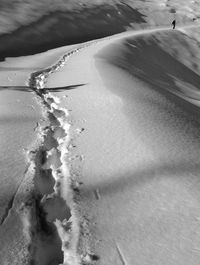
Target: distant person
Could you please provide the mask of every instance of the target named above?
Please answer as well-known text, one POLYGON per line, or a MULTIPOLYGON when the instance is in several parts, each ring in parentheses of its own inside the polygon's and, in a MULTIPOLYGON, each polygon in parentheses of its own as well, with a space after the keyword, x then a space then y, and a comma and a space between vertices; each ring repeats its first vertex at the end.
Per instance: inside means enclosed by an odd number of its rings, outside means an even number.
POLYGON ((176 24, 176 20, 173 20, 172 23, 173 29, 175 29, 176 24))

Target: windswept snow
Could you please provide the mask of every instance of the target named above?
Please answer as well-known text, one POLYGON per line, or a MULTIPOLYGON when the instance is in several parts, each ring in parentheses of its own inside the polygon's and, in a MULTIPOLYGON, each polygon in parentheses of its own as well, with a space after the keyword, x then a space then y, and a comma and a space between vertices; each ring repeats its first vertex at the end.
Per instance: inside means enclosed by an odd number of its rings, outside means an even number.
MULTIPOLYGON (((79 247, 83 262, 87 263, 93 262, 89 255, 95 255, 98 264, 189 264, 199 264, 200 258, 199 251, 199 177, 199 110, 196 106, 197 98, 194 105, 191 99, 198 95, 198 83, 194 77, 198 78, 198 66, 192 63, 198 61, 198 42, 192 41, 183 33, 161 29, 156 31, 139 32, 135 34, 120 34, 114 37, 102 40, 74 55, 62 69, 49 77, 47 84, 52 87, 57 85, 86 84, 81 87, 67 91, 68 98, 65 99, 66 92, 61 93, 63 106, 67 102, 71 112, 73 123, 72 129, 84 128, 80 136, 74 135, 74 154, 82 155, 82 161, 76 160, 73 164, 73 177, 79 184, 77 198, 81 225, 79 247)), ((196 29, 182 29, 191 32, 196 29)))
MULTIPOLYGON (((33 90, 28 84, 28 78, 32 72, 51 65, 72 48, 68 46, 41 54, 20 58, 8 58, 6 61, 1 63, 0 69, 1 87, 0 92, 1 112, 0 119, 1 171, 0 214, 1 218, 0 235, 1 239, 0 248, 0 259, 3 264, 29 264, 29 245, 31 241, 31 214, 30 210, 32 203, 33 180, 35 169, 35 165, 32 160, 34 153, 29 150, 35 148, 40 144, 43 136, 42 129, 45 126, 46 122, 42 116, 42 110, 39 106, 34 98, 33 90), (37 134, 40 137, 36 138, 37 134)), ((52 170, 41 171, 42 179, 34 178, 35 189, 42 193, 53 193, 55 181, 53 177, 49 176, 52 170)), ((55 138, 59 138, 65 139, 66 135, 67 126, 65 117, 67 112, 60 119, 63 129, 55 128, 55 138)), ((56 107, 59 101, 55 96, 52 100, 50 93, 47 100, 49 105, 54 102, 53 110, 59 112, 56 107)))
MULTIPOLYGON (((37 123, 35 129, 37 136, 36 142, 27 151, 27 166, 21 181, 9 198, 2 219, 0 231, 3 239, 7 240, 8 254, 4 248, 2 254, 3 264, 33 264, 40 265, 59 264, 72 265, 97 263, 102 265, 117 264, 199 264, 200 259, 199 230, 200 213, 199 198, 199 167, 200 147, 199 140, 200 134, 199 121, 199 60, 197 32, 198 24, 180 28, 176 32, 165 27, 135 32, 129 32, 71 47, 64 47, 36 57, 30 69, 21 70, 24 79, 31 73, 30 78, 27 82, 28 91, 34 94, 41 108, 45 122, 37 123), (12 236, 13 244, 7 239, 15 218, 19 228, 12 236), (10 254, 14 245, 14 254, 19 250, 17 261, 10 262, 14 257, 10 254)), ((16 68, 23 65, 32 58, 24 58, 18 61, 2 84, 8 87, 8 82, 16 82, 15 90, 23 90, 21 77, 14 75, 16 68)), ((171 1, 158 3, 160 7, 167 5, 171 6, 171 1)), ((6 69, 9 59, 1 65, 6 69)), ((31 108, 33 112, 39 106, 35 104, 31 108)))

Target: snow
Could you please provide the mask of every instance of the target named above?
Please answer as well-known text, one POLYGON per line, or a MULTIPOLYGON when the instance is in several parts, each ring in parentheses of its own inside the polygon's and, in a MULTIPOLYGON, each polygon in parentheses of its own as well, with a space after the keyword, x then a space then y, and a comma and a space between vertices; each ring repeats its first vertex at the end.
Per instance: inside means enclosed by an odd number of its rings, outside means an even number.
POLYGON ((8 200, 0 214, 6 209, 0 231, 2 242, 1 260, 6 264, 27 264, 31 262, 38 265, 57 264, 73 265, 97 263, 98 264, 199 264, 200 259, 199 224, 200 220, 199 191, 199 156, 199 97, 198 88, 199 80, 198 25, 192 24, 177 31, 170 30, 166 27, 119 34, 99 40, 53 50, 39 55, 10 59, 2 63, 0 67, 5 70, 0 72, 2 86, 7 86, 7 91, 1 90, 2 135, 7 138, 1 143, 2 156, 11 148, 11 158, 3 157, 5 162, 1 170, 9 169, 3 180, 2 190, 7 185, 8 200), (9 168, 6 164, 14 157, 14 153, 20 154, 9 168), (26 148, 27 168, 22 157, 22 148, 26 148), (10 116, 12 128, 4 127, 4 123, 10 116), (20 176, 18 169, 25 173, 20 176), (15 130, 20 134, 17 138, 15 130))
POLYGON ((34 169, 32 162, 29 157, 33 145, 37 145, 40 141, 36 134, 40 134, 41 128, 45 123, 43 120, 42 110, 39 106, 33 94, 28 86, 28 78, 32 72, 51 65, 64 53, 71 47, 64 47, 53 51, 49 51, 41 55, 37 55, 18 58, 9 58, 4 62, 0 62, 0 77, 1 81, 0 94, 0 145, 1 153, 0 157, 1 171, 1 178, 0 183, 1 187, 0 198, 0 218, 1 222, 0 233, 1 240, 0 247, 0 259, 3 264, 18 264, 27 262, 29 253, 27 248, 31 241, 30 232, 31 227, 30 224, 31 217, 30 212, 27 207, 21 206, 28 200, 31 195, 33 184, 32 176, 34 169))
POLYGON ((133 37, 122 34, 110 39, 106 39, 92 45, 73 56, 63 68, 49 77, 47 85, 52 86, 68 86, 72 84, 84 84, 84 86, 65 92, 59 93, 62 98, 61 105, 66 105, 70 108, 73 122, 72 129, 84 128, 80 135, 76 136, 73 142, 76 146, 72 152, 83 156, 83 162, 77 161, 72 166, 76 181, 81 183, 77 206, 83 219, 81 219, 82 226, 79 250, 83 257, 87 262, 88 253, 95 253, 100 259, 98 264, 157 264, 199 264, 199 200, 198 190, 199 186, 198 172, 199 168, 199 117, 196 107, 190 104, 193 92, 198 90, 197 84, 192 87, 195 68, 190 64, 194 59, 195 44, 188 47, 192 50, 188 58, 184 51, 183 39, 187 40, 186 36, 178 32, 160 31, 160 32, 144 33, 133 37), (158 87, 159 68, 163 66, 166 73, 173 70, 175 85, 183 88, 179 93, 174 90, 166 76, 165 82, 158 87), (152 39, 159 39, 160 47, 166 52, 164 57, 156 58, 161 65, 156 66, 150 57, 154 49, 159 50, 155 43, 151 46, 152 39), (175 57, 180 64, 176 67, 170 63, 170 55, 173 50, 183 49, 181 55, 175 57), (163 49, 162 42, 166 37, 172 41, 176 39, 177 43, 163 49), (138 67, 134 60, 141 61, 143 55, 146 63, 142 63, 140 71, 136 71, 134 67, 138 67), (130 53, 137 53, 141 48, 141 57, 131 57, 130 53), (153 67, 158 71, 157 76, 151 72, 153 67), (188 84, 183 81, 184 74, 188 79, 188 84), (127 43, 134 42, 130 49, 127 43), (144 67, 149 62, 149 68, 144 67), (182 70, 186 72, 180 76, 182 70), (63 97, 67 93, 68 98, 63 97))

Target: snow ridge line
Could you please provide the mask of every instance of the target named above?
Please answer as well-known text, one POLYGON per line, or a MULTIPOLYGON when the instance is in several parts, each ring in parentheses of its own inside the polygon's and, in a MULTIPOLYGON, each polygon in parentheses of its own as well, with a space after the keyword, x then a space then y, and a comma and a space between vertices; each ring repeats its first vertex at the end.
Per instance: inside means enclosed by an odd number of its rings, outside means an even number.
POLYGON ((30 151, 28 155, 31 167, 34 172, 34 192, 32 206, 30 211, 29 220, 30 224, 29 231, 31 244, 29 248, 32 265, 46 265, 50 264, 55 265, 61 264, 66 265, 77 265, 81 263, 77 253, 77 249, 79 234, 79 224, 73 199, 72 185, 70 175, 70 171, 67 165, 69 156, 70 136, 70 125, 68 121, 68 113, 67 109, 59 107, 60 100, 45 89, 45 84, 49 75, 64 66, 70 56, 84 48, 80 47, 64 55, 56 64, 49 68, 33 73, 29 80, 29 85, 37 95, 42 106, 44 117, 48 122, 48 125, 39 129, 38 137, 40 141, 39 147, 35 150, 30 151))

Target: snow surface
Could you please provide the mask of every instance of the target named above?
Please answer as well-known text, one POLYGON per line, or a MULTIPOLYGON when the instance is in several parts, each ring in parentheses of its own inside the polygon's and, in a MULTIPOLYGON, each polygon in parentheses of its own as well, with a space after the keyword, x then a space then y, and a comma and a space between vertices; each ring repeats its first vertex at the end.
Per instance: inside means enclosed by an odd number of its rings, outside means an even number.
POLYGON ((81 232, 79 249, 85 263, 90 262, 95 252, 98 264, 199 264, 200 259, 199 248, 199 220, 199 118, 197 105, 198 97, 192 103, 193 93, 198 96, 198 84, 193 77, 198 74, 198 67, 191 64, 199 55, 196 51, 198 46, 188 41, 188 37, 177 31, 162 30, 141 34, 137 36, 124 34, 98 42, 74 55, 62 69, 49 77, 47 84, 52 87, 57 86, 68 86, 69 90, 60 94, 62 105, 67 105, 71 110, 72 126, 75 130, 73 143, 76 147, 73 152, 76 157, 72 165, 72 177, 79 183, 78 208, 81 214, 81 232), (177 50, 183 51, 179 55, 177 50), (70 86, 77 87, 71 90, 70 86))
POLYGON ((28 213, 21 211, 22 205, 30 196, 33 186, 31 178, 27 176, 27 172, 32 171, 29 159, 27 155, 32 148, 32 146, 38 142, 37 135, 40 131, 40 127, 46 123, 43 119, 42 110, 39 106, 31 89, 28 84, 28 78, 32 72, 49 66, 57 60, 66 52, 71 48, 69 47, 65 47, 37 55, 18 58, 9 58, 4 62, 0 62, 0 78, 1 82, 0 91, 0 145, 1 153, 0 158, 1 170, 0 187, 1 185, 0 198, 0 250, 0 256, 1 264, 27 264, 27 257, 29 254, 27 250, 29 238, 26 230, 30 230, 28 218, 28 213))
MULTIPOLYGON (((5 264, 35 264, 40 265, 55 264, 106 264, 199 264, 200 258, 199 225, 200 219, 199 212, 199 156, 199 134, 198 82, 199 76, 197 26, 190 25, 177 31, 161 28, 120 34, 100 40, 54 50, 44 54, 16 59, 9 59, 1 65, 2 85, 7 87, 5 99, 15 101, 14 96, 10 97, 9 93, 24 93, 20 99, 31 105, 33 110, 39 106, 45 122, 39 124, 34 121, 40 118, 37 111, 32 122, 23 127, 20 136, 30 131, 29 127, 36 125, 37 140, 27 151, 27 167, 22 181, 17 177, 13 180, 17 183, 9 186, 12 194, 6 207, 8 210, 0 228, 1 238, 1 261, 5 264), (33 95, 38 100, 33 103, 33 95), (15 87, 8 84, 13 81, 15 87), (14 192, 16 184, 19 188, 14 192), (191 35, 193 39, 190 44, 191 35)), ((8 115, 14 115, 15 108, 20 111, 16 114, 23 120, 22 104, 16 104, 8 110, 8 115)), ((20 138, 15 138, 15 150, 20 151, 20 138)), ((25 168, 15 162, 16 168, 25 168)), ((26 139, 32 142, 32 134, 26 139)), ((5 176, 5 181, 9 180, 10 176, 5 176)), ((7 149, 12 144, 8 141, 7 149)))

